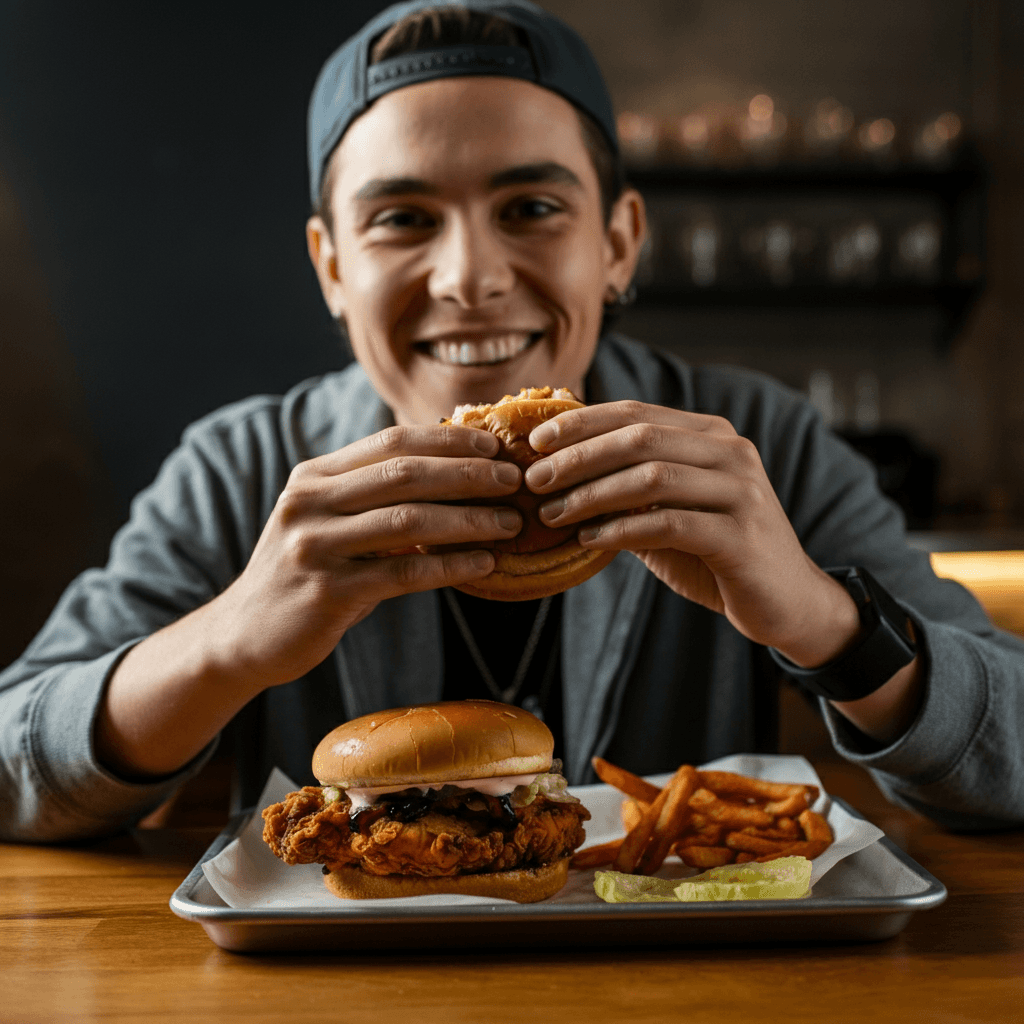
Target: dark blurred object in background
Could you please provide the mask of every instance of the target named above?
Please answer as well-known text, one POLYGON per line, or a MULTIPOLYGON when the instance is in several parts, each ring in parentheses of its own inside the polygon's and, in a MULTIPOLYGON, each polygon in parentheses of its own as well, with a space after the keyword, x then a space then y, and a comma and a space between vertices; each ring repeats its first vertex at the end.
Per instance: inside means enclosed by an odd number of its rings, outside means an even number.
POLYGON ((909 529, 926 529, 932 525, 936 514, 936 488, 940 462, 935 454, 926 450, 907 433, 899 430, 882 430, 866 433, 852 429, 838 431, 839 435, 874 464, 880 489, 900 506, 906 516, 909 529))

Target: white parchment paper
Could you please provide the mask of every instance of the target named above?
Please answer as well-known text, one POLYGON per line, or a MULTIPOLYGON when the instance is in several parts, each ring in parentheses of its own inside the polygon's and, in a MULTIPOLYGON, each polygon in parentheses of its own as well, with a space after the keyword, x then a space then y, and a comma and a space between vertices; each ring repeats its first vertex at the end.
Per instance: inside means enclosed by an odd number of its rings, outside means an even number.
MULTIPOLYGON (((508 903, 494 898, 453 895, 431 895, 398 900, 341 900, 324 888, 320 864, 289 866, 280 861, 262 840, 263 819, 257 812, 236 839, 202 867, 213 889, 230 907, 238 909, 295 909, 322 908, 341 912, 408 905, 437 906, 508 903)), ((836 839, 832 846, 812 862, 812 887, 839 861, 877 841, 884 833, 871 823, 853 817, 827 796, 812 765, 802 757, 767 755, 732 755, 700 766, 707 769, 731 771, 771 781, 806 783, 817 786, 822 793, 812 808, 827 818, 836 839)), ((605 784, 571 788, 593 815, 586 826, 588 846, 623 836, 620 816, 621 794, 605 784)), ((571 871, 567 886, 547 903, 600 903, 593 889, 593 871, 571 871)), ((257 806, 261 809, 283 799, 296 785, 276 768, 270 775, 257 806)), ((697 873, 672 857, 658 874, 667 877, 682 877, 697 873)), ((652 776, 652 782, 663 783, 670 776, 652 776)))

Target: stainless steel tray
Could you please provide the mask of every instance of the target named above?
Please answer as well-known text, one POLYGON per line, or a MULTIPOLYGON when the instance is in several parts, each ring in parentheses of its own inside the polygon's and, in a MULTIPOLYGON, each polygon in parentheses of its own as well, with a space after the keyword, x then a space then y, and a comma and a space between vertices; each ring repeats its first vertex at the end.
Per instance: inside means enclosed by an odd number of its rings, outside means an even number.
MULTIPOLYGON (((801 900, 699 903, 611 904, 513 904, 437 907, 398 906, 383 913, 379 908, 241 910, 228 907, 211 887, 202 870, 203 863, 221 851, 244 828, 252 812, 244 812, 233 818, 171 897, 170 909, 182 918, 200 924, 218 947, 237 952, 480 948, 551 947, 615 947, 663 945, 776 944, 780 943, 874 941, 892 937, 905 927, 913 913, 940 905, 948 895, 944 885, 885 837, 841 861, 801 900)), ((862 817, 846 803, 833 797, 854 817, 862 817)))

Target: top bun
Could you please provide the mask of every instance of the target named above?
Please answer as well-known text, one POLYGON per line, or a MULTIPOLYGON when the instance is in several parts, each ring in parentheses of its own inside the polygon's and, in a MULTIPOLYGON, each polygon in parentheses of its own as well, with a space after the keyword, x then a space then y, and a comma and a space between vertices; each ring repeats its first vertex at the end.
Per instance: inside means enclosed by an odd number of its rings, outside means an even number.
POLYGON ((350 788, 436 783, 543 772, 550 769, 554 744, 552 733, 540 719, 520 708, 487 700, 474 699, 420 705, 377 712, 346 722, 329 733, 319 744, 312 759, 313 774, 322 784, 350 788))

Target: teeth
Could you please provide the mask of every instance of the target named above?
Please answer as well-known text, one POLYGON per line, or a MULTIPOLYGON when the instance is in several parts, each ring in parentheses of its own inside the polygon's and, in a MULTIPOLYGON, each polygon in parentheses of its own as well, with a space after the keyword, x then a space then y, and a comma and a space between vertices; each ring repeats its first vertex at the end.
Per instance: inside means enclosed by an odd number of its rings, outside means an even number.
POLYGON ((429 350, 432 357, 444 363, 458 365, 471 365, 488 364, 508 360, 519 354, 529 346, 532 334, 524 332, 516 332, 489 338, 482 341, 440 341, 432 343, 429 350))

